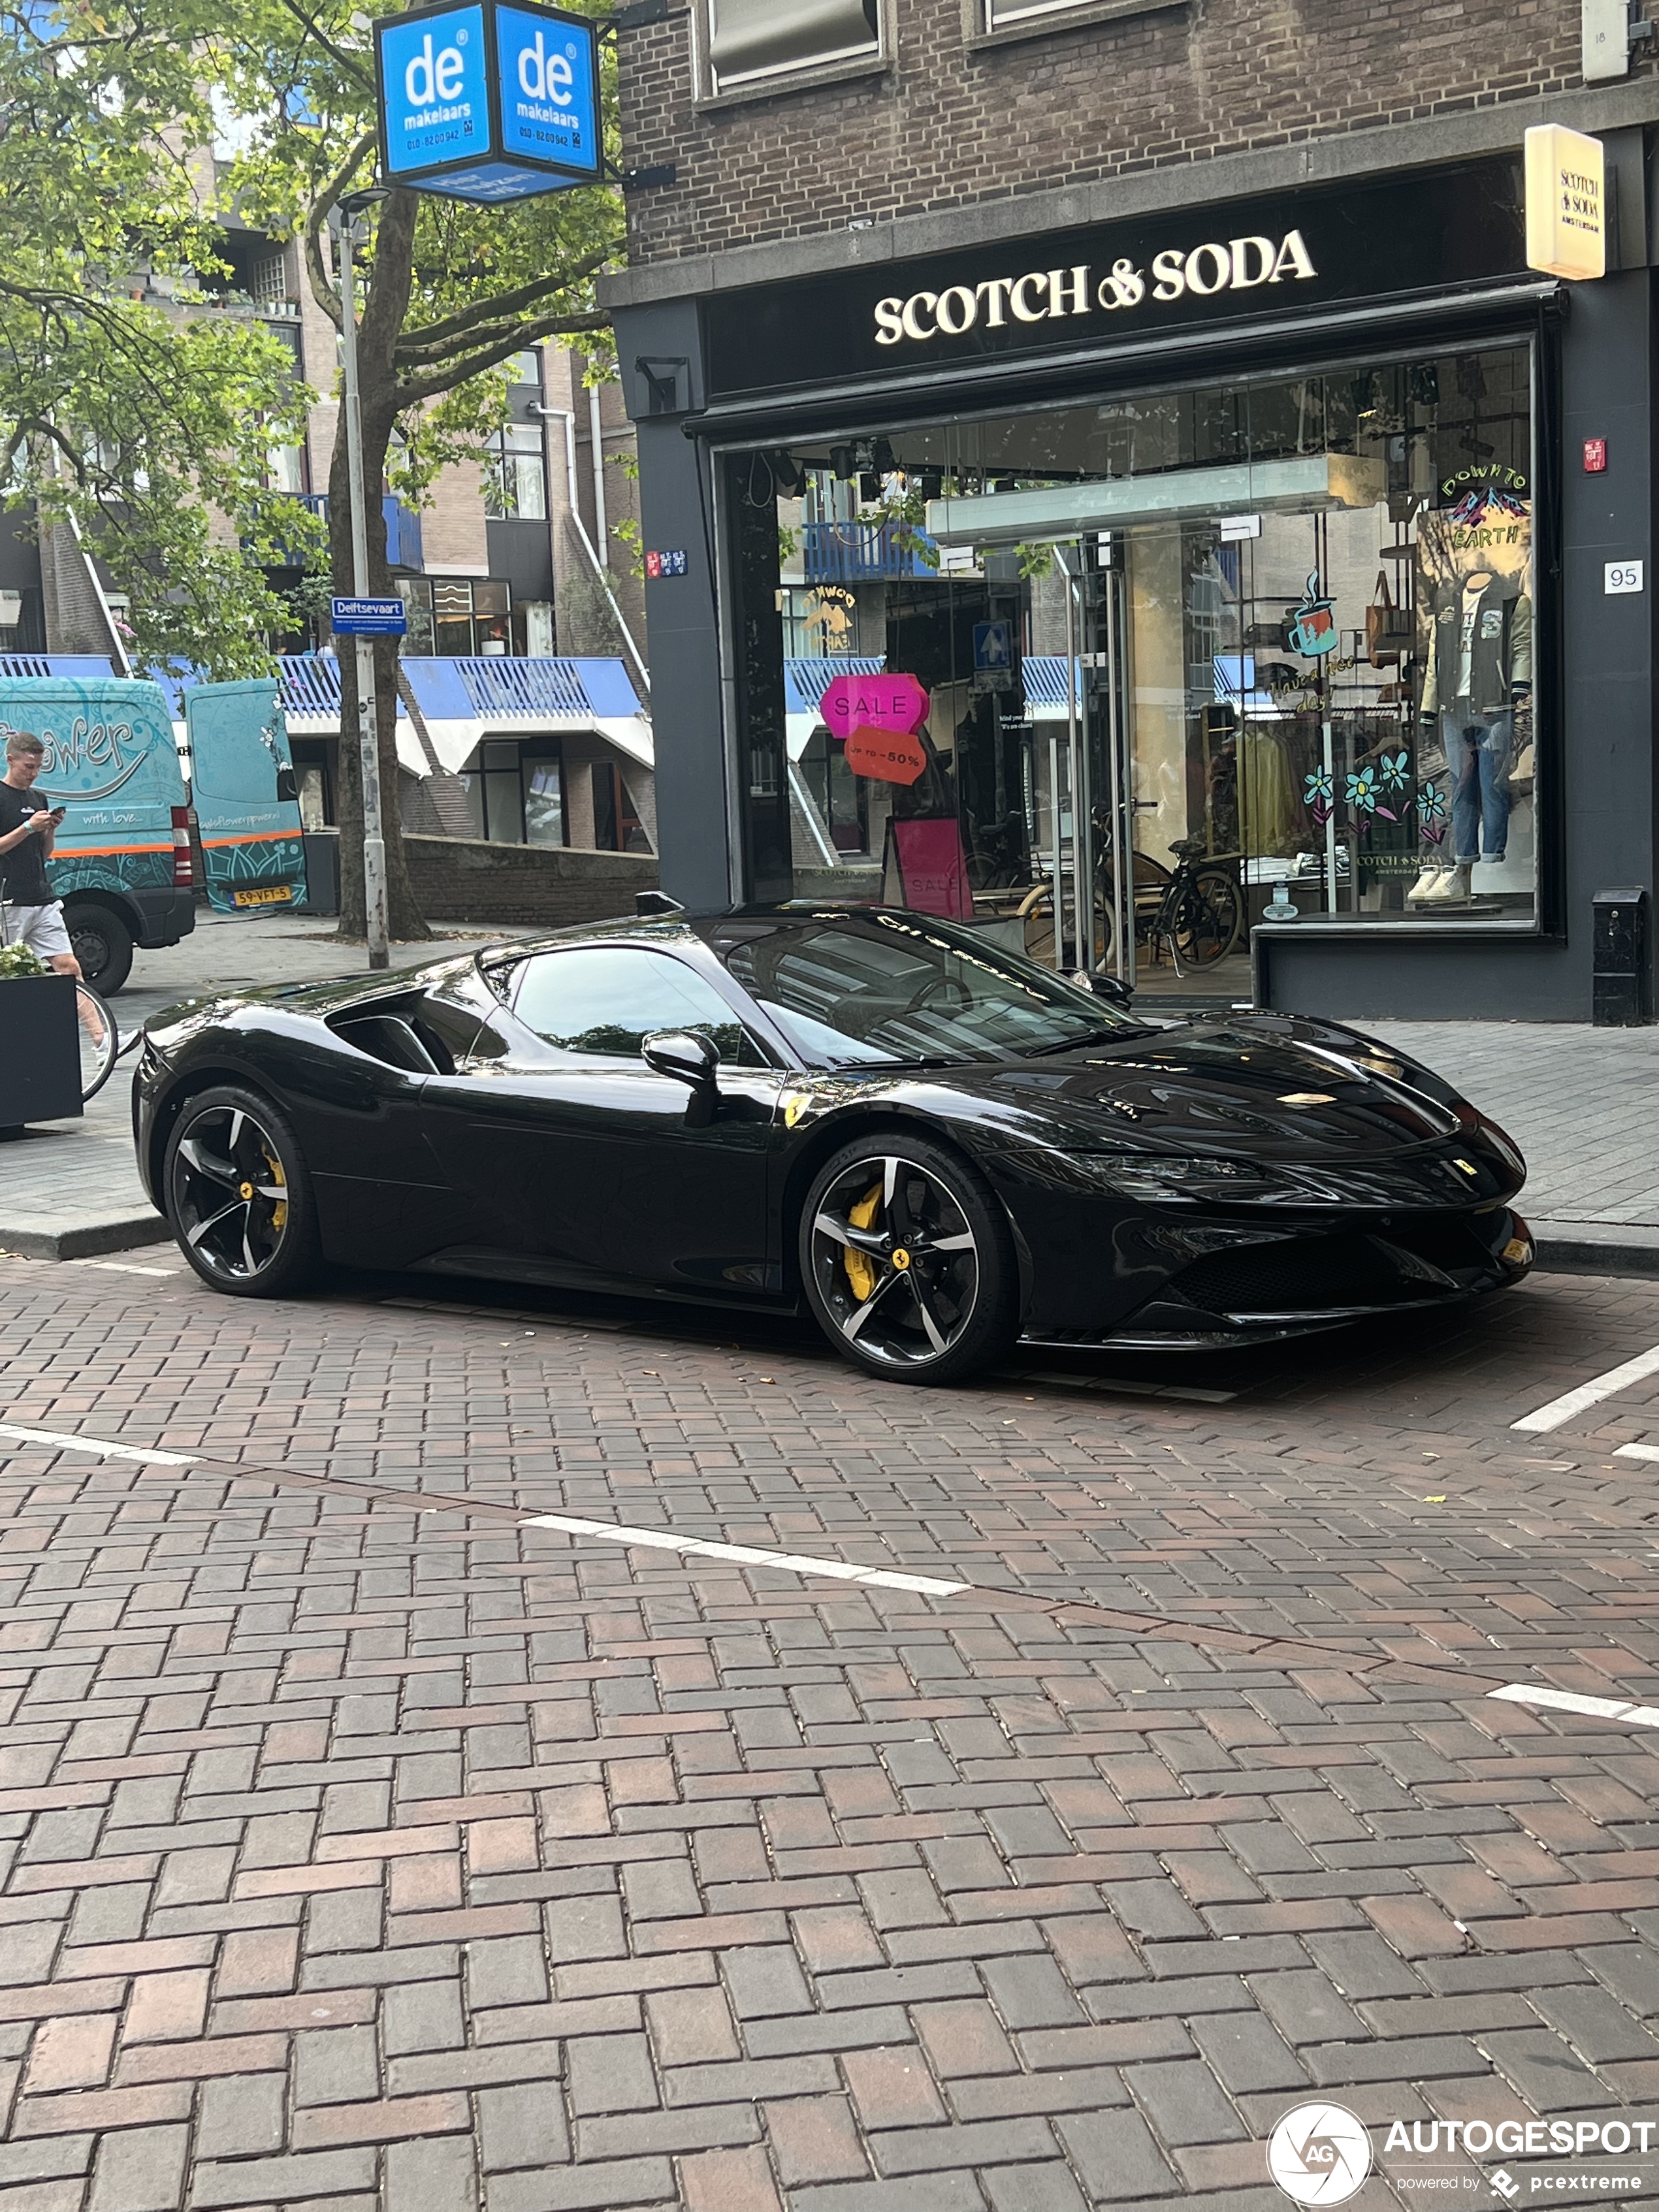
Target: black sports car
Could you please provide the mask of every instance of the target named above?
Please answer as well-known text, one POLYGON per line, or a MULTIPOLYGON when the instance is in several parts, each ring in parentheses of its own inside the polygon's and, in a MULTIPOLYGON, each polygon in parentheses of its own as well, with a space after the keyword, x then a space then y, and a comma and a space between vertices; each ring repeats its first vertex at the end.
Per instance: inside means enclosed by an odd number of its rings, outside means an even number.
POLYGON ((1530 1235, 1511 1206, 1526 1170, 1511 1141, 1425 1068, 1339 1024, 1239 1012, 1156 1026, 1132 1016, 1115 984, 1075 985, 991 945, 981 933, 902 911, 799 903, 605 923, 393 974, 193 1000, 150 1025, 134 1089, 140 1171, 196 1272, 218 1290, 252 1296, 292 1293, 324 1260, 777 1310, 805 1304, 838 1351, 878 1374, 941 1382, 996 1361, 1013 1342, 1165 1349, 1236 1345, 1460 1299, 1518 1280, 1532 1264, 1530 1235))

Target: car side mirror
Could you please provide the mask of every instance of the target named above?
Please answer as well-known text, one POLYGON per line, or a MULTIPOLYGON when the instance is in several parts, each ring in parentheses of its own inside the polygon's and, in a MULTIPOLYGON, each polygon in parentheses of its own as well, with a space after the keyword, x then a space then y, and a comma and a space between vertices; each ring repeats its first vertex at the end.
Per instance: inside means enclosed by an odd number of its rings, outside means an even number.
POLYGON ((1089 978, 1090 988, 1096 996, 1123 1009, 1127 1009, 1132 1004, 1132 993, 1125 981, 1116 975, 1091 972, 1089 978))
POLYGON ((717 1073, 720 1062, 718 1049, 709 1037, 695 1031, 659 1031, 643 1038, 641 1054, 647 1065, 657 1073, 687 1085, 691 1091, 686 1112, 687 1127, 705 1127, 713 1120, 718 1098, 717 1073))
POLYGON ((276 771, 276 798, 279 802, 297 802, 299 795, 296 774, 291 766, 279 765, 276 771))

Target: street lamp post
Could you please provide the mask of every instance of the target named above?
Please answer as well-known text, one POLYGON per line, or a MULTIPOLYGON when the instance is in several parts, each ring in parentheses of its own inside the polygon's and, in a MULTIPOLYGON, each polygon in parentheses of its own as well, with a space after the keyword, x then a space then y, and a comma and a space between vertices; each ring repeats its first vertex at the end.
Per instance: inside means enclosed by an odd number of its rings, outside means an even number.
MULTIPOLYGON (((342 308, 343 382, 349 490, 354 593, 361 599, 369 592, 367 489, 364 478, 355 290, 354 248, 367 242, 367 226, 360 229, 363 201, 383 195, 354 195, 337 210, 342 308)), ((370 969, 386 969, 389 965, 387 895, 372 639, 359 634, 356 641, 363 841, 363 866, 367 944, 370 969)))

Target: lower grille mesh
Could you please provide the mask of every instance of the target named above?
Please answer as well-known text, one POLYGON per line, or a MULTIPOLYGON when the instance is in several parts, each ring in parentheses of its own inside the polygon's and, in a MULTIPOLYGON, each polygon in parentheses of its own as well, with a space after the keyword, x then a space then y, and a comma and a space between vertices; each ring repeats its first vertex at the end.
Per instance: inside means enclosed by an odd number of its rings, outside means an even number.
MULTIPOLYGON (((1435 1295, 1436 1285, 1407 1271, 1376 1238, 1358 1232, 1218 1252, 1200 1259, 1179 1273, 1169 1286, 1195 1305, 1217 1314, 1313 1312, 1334 1307, 1405 1302, 1435 1295)), ((1435 1267, 1468 1280, 1490 1257, 1468 1222, 1454 1218, 1426 1221, 1387 1233, 1387 1241, 1415 1253, 1435 1267)))

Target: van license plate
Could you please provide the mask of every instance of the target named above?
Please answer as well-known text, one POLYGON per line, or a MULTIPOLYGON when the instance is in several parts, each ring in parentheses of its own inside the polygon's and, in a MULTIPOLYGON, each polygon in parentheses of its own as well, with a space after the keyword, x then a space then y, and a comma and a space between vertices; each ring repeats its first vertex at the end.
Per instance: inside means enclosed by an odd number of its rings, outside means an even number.
POLYGON ((283 885, 240 890, 233 893, 233 904, 237 907, 250 907, 292 902, 294 893, 291 886, 283 885))

